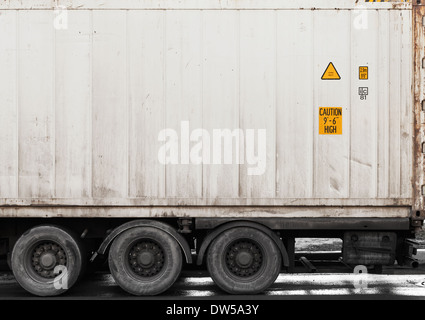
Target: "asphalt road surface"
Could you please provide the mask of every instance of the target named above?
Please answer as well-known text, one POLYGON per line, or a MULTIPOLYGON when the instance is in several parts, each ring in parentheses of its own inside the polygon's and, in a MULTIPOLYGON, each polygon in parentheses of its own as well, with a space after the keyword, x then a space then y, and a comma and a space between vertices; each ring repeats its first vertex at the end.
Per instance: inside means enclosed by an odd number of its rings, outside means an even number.
MULTIPOLYGON (((365 273, 361 274, 354 274, 350 268, 336 261, 324 264, 313 261, 318 270, 313 273, 301 265, 296 266, 296 273, 291 274, 281 273, 273 286, 263 293, 255 296, 235 296, 229 295, 218 288, 205 270, 195 270, 182 272, 181 276, 169 290, 159 296, 151 297, 136 297, 128 294, 119 287, 108 272, 98 272, 87 275, 65 294, 58 297, 48 298, 57 300, 90 299, 98 300, 111 299, 173 300, 202 299, 224 300, 245 299, 267 300, 274 299, 319 299, 326 297, 341 299, 425 299, 425 250, 421 250, 418 254, 420 265, 415 269, 397 266, 383 268, 382 274, 365 273)), ((33 296, 21 288, 14 278, 11 272, 0 272, 0 299, 32 299, 47 299, 33 296)))

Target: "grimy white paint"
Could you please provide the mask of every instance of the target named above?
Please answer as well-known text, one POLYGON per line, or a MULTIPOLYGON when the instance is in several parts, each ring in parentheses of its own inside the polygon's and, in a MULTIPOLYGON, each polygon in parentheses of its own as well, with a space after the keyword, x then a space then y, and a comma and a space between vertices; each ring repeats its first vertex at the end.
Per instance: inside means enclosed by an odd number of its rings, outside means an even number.
MULTIPOLYGON (((300 1, 268 0, 143 1, 9 0, 0 3, 0 205, 56 204, 81 205, 163 206, 154 214, 160 216, 172 205, 286 206, 278 215, 313 216, 315 206, 393 206, 392 215, 406 216, 412 200, 413 179, 412 14, 410 3, 369 3, 346 0, 316 0, 300 1), (197 132, 189 131, 190 148, 179 148, 179 161, 161 163, 157 157, 165 143, 157 137, 167 128, 180 134, 184 120, 197 132), (342 108, 342 135, 319 135, 319 107, 342 108), (213 131, 225 129, 243 131, 244 139, 233 140, 231 163, 224 154, 215 157, 213 131), (248 129, 258 135, 265 129, 267 138, 263 151, 246 141, 248 129), (326 80, 320 79, 331 61, 342 79, 326 80), (203 148, 191 149, 210 134, 210 163, 203 148), (359 66, 368 66, 368 80, 359 80, 359 66), (359 99, 359 87, 368 87, 367 99, 359 99), (305 210, 287 209, 295 206, 312 206, 305 210), (255 167, 261 174, 248 174, 255 167)), ((2 216, 14 216, 16 212, 4 206, 2 216)), ((385 215, 385 210, 369 210, 369 216, 385 215)), ((150 215, 151 211, 142 208, 133 215, 150 215)), ((361 210, 353 210, 353 216, 362 215, 361 210)))

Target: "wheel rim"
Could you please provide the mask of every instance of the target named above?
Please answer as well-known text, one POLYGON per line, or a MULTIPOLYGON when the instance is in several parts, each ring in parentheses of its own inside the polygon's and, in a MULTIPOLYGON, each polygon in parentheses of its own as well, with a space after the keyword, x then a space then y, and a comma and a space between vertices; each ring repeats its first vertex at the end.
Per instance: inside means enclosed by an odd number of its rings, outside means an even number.
POLYGON ((148 239, 139 240, 131 246, 128 255, 128 263, 132 272, 136 275, 143 278, 148 278, 153 277, 157 275, 162 271, 164 267, 165 257, 162 246, 156 242, 152 240, 148 239))
POLYGON ((58 243, 51 241, 44 241, 35 245, 30 254, 31 258, 31 268, 34 274, 41 278, 46 280, 54 278, 61 272, 55 272, 55 267, 59 265, 65 266, 67 262, 67 257, 65 251, 58 243))
POLYGON ((263 253, 260 246, 254 241, 250 239, 238 239, 230 244, 225 251, 226 262, 226 266, 229 272, 234 276, 242 278, 247 278, 256 275, 260 270, 263 264, 263 253))

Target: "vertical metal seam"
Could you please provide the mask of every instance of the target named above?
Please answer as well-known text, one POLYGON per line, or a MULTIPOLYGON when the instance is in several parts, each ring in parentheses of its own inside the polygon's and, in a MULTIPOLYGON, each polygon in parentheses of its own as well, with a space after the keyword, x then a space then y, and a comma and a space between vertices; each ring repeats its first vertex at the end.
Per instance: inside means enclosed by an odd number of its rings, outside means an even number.
POLYGON ((19 120, 20 120, 19 106, 20 80, 19 74, 20 72, 20 28, 19 24, 20 20, 20 11, 15 9, 16 17, 15 21, 16 35, 16 57, 15 55, 16 62, 16 66, 15 73, 16 71, 15 84, 15 93, 16 115, 16 175, 15 179, 16 183, 15 189, 16 193, 16 198, 19 198, 19 165, 20 159, 19 154, 20 146, 19 142, 20 138, 19 134, 20 130, 19 120))
MULTIPOLYGON (((411 99, 407 98, 407 101, 410 101, 412 110, 409 108, 407 113, 408 117, 408 123, 410 123, 409 129, 411 137, 409 140, 409 154, 408 152, 409 160, 408 159, 409 166, 408 174, 409 176, 409 183, 413 177, 413 162, 414 152, 413 154, 414 146, 414 129, 413 112, 415 108, 414 98, 415 96, 413 84, 413 75, 412 71, 413 61, 413 52, 412 48, 414 48, 414 44, 412 36, 413 32, 413 22, 414 24, 413 15, 413 11, 408 11, 408 20, 410 21, 410 25, 408 29, 409 36, 408 38, 410 43, 409 52, 409 76, 408 76, 411 95, 411 99)), ((408 192, 409 192, 408 197, 413 198, 413 190, 411 187, 408 192)))
MULTIPOLYGON (((408 129, 411 139, 406 139, 407 147, 405 147, 407 160, 405 165, 409 166, 408 167, 408 171, 404 170, 404 175, 401 176, 401 197, 406 197, 406 191, 408 197, 410 193, 410 198, 413 198, 409 188, 406 188, 410 183, 412 175, 411 176, 410 170, 412 163, 412 158, 411 156, 413 148, 412 140, 413 134, 413 127, 408 127, 406 124, 405 128, 409 128, 408 129), (404 182, 408 180, 408 184, 404 188, 404 182), (407 179, 405 179, 406 173, 407 175, 407 179)), ((403 18, 403 38, 408 39, 409 34, 413 21, 410 15, 411 11, 407 11, 407 16, 404 12, 402 12, 403 18), (406 22, 410 22, 408 27, 406 27, 406 22), (407 21, 405 18, 407 17, 407 21)), ((403 89, 404 94, 404 105, 405 105, 403 118, 407 123, 411 123, 410 110, 410 106, 408 96, 409 95, 405 95, 406 91, 407 90, 403 89)), ((409 50, 406 58, 407 60, 407 66, 412 66, 411 65, 411 55, 410 49, 414 45, 412 41, 406 48, 409 50)), ((411 89, 411 81, 410 83, 411 76, 410 72, 412 68, 408 67, 407 71, 407 75, 408 83, 411 89)), ((414 96, 414 92, 410 89, 410 97, 414 96)), ((412 104, 413 109, 415 104, 412 104)), ((405 48, 403 45, 402 50, 405 48)))
MULTIPOLYGON (((421 209, 423 209, 424 201, 423 185, 424 181, 424 171, 423 173, 424 165, 424 157, 422 156, 420 161, 419 163, 421 166, 421 171, 420 169, 421 175, 420 184, 418 192, 419 196, 418 199, 420 199, 420 204, 422 205, 421 209)), ((421 104, 423 100, 424 98, 424 89, 423 84, 421 87, 420 85, 421 83, 418 84, 419 96, 419 103, 421 104)), ((424 129, 422 123, 420 127, 418 130, 420 137, 421 149, 422 147, 422 143, 424 143, 424 129)), ((418 63, 423 63, 424 50, 423 45, 420 49, 420 55, 416 58, 419 60, 418 63)), ((421 34, 423 35, 425 26, 423 22, 424 20, 424 16, 420 16, 422 17, 422 30, 421 34)), ((421 123, 421 117, 419 115, 418 119, 418 122, 421 123)), ((418 71, 423 75, 423 70, 421 69, 422 71, 418 71)), ((423 111, 422 109, 422 105, 420 105, 420 110, 423 111)), ((415 20, 418 15, 416 13, 415 15, 415 20)), ((417 9, 415 10, 419 10, 420 7, 416 7, 417 9)), ((422 76, 421 79, 423 78, 422 76)))
MULTIPOLYGON (((413 181, 415 174, 414 164, 415 152, 414 154, 416 140, 415 133, 415 118, 414 120, 415 114, 416 107, 415 100, 415 91, 414 72, 411 71, 414 65, 414 37, 413 39, 415 33, 414 29, 416 28, 414 16, 413 12, 413 8, 409 13, 409 20, 411 21, 410 34, 409 38, 411 42, 410 55, 410 60, 409 64, 410 68, 410 73, 409 78, 411 82, 410 85, 412 96, 411 100, 413 110, 409 114, 409 119, 411 124, 410 128, 412 135, 412 139, 410 139, 411 146, 410 147, 410 156, 411 158, 409 162, 412 165, 409 171, 409 175, 413 181)), ((411 184, 410 195, 411 199, 415 199, 414 188, 413 184, 411 184)), ((422 145, 420 145, 419 152, 422 153, 422 145)), ((419 116, 421 113, 421 107, 416 112, 419 112, 419 116)), ((421 19, 422 27, 423 25, 423 19, 421 19)), ((415 204, 415 201, 412 202, 415 204)))
POLYGON ((126 176, 127 182, 126 191, 126 195, 129 199, 131 189, 130 185, 131 185, 130 169, 131 153, 130 143, 131 135, 131 126, 130 122, 131 118, 130 113, 131 115, 130 92, 129 87, 130 83, 129 60, 129 55, 130 49, 129 51, 128 20, 128 15, 129 11, 128 8, 125 12, 125 43, 126 49, 125 47, 126 52, 125 56, 126 62, 125 73, 126 71, 126 84, 125 88, 126 102, 127 107, 126 110, 126 122, 127 126, 126 135, 126 139, 127 169, 126 176))
MULTIPOLYGON (((418 140, 415 136, 415 144, 419 141, 419 150, 423 150, 424 136, 424 130, 423 125, 421 122, 421 114, 423 113, 422 106, 422 102, 424 98, 424 93, 423 86, 419 80, 419 83, 415 83, 415 95, 418 89, 418 95, 419 101, 415 101, 415 105, 419 102, 419 113, 416 117, 419 128, 415 130, 419 136, 418 140)), ((418 160, 418 156, 414 156, 417 162, 415 168, 415 172, 420 171, 420 179, 418 189, 415 194, 416 198, 415 201, 416 209, 422 209, 423 211, 424 197, 423 187, 424 181, 424 159, 423 154, 418 160), (419 171, 419 165, 421 169, 419 171)), ((421 80, 423 77, 423 70, 424 48, 425 47, 421 46, 414 52, 415 58, 414 56, 415 65, 419 65, 421 66, 418 70, 421 80)), ((415 12, 414 16, 415 24, 415 29, 413 34, 416 35, 416 33, 423 35, 425 26, 424 23, 424 17, 425 16, 421 15, 422 24, 421 27, 422 31, 416 31, 418 27, 416 21, 418 14, 416 11, 422 12, 418 9, 422 7, 416 6, 418 7, 414 7, 415 12)), ((415 75, 415 79, 417 78, 415 75)))
POLYGON ((316 123, 315 119, 316 109, 317 109, 315 105, 317 97, 316 90, 318 87, 315 80, 316 76, 317 70, 315 62, 316 59, 315 54, 315 41, 316 37, 315 18, 315 11, 311 9, 312 29, 312 53, 311 57, 313 66, 312 89, 313 93, 312 100, 313 98, 312 109, 312 122, 313 126, 312 135, 312 162, 311 164, 312 168, 311 175, 312 182, 311 189, 311 197, 315 198, 317 193, 317 189, 315 184, 316 164, 316 156, 315 152, 316 144, 315 138, 316 138, 316 123))
MULTIPOLYGON (((416 105, 416 78, 415 74, 416 70, 413 71, 411 71, 411 78, 410 78, 412 82, 411 86, 413 93, 413 114, 411 114, 412 122, 412 132, 413 138, 411 142, 412 144, 412 161, 413 165, 410 173, 414 179, 411 180, 415 181, 416 173, 417 169, 416 168, 419 164, 416 159, 417 157, 415 153, 415 146, 417 142, 416 133, 416 129, 415 122, 418 116, 415 114, 419 112, 419 121, 422 113, 422 97, 419 97, 419 107, 416 111, 417 106, 416 105)), ((412 42, 413 48, 415 47, 416 23, 416 11, 414 6, 411 13, 411 20, 413 21, 410 38, 412 42)), ((415 182, 412 183, 412 197, 414 200, 413 202, 416 207, 417 201, 422 194, 422 175, 420 175, 420 183, 418 195, 416 194, 415 189, 415 182)), ((410 56, 411 60, 410 64, 412 69, 416 64, 416 50, 412 49, 410 56)), ((419 149, 421 154, 423 153, 422 138, 420 142, 419 149)), ((424 17, 421 17, 421 27, 424 28, 424 17)))
MULTIPOLYGON (((414 132, 414 126, 413 113, 415 109, 414 97, 415 97, 414 89, 413 84, 413 75, 412 71, 413 61, 413 52, 414 44, 412 36, 413 32, 413 26, 412 28, 414 22, 413 17, 413 11, 411 10, 407 13, 408 17, 409 24, 408 31, 408 37, 410 45, 409 47, 408 62, 409 69, 408 73, 409 85, 411 95, 410 100, 406 96, 406 102, 410 102, 410 106, 412 109, 408 108, 407 117, 409 125, 409 132, 411 137, 408 141, 409 145, 408 150, 408 159, 409 169, 407 173, 408 175, 408 181, 411 185, 410 181, 414 177, 413 173, 414 141, 415 137, 414 132)), ((407 197, 414 199, 412 188, 407 188, 408 192, 407 197)))
MULTIPOLYGON (((422 102, 424 98, 424 87, 419 80, 419 83, 415 83, 415 95, 417 90, 419 101, 415 101, 415 106, 417 102, 418 104, 419 114, 416 115, 417 122, 419 127, 416 131, 419 136, 419 139, 415 137, 415 145, 418 139, 420 144, 418 147, 421 152, 423 148, 422 144, 424 143, 424 127, 421 121, 421 114, 423 113, 422 106, 422 102)), ((416 156, 415 158, 417 162, 415 168, 415 174, 419 169, 420 173, 420 179, 418 189, 415 194, 416 198, 415 201, 416 209, 424 209, 424 194, 423 189, 425 181, 424 180, 424 157, 421 153, 421 157, 416 156)), ((425 28, 424 19, 423 13, 420 6, 416 6, 414 9, 415 15, 414 13, 415 29, 413 32, 414 36, 417 33, 423 36, 425 28), (415 12, 418 11, 421 13, 421 25, 419 28, 416 22, 416 20, 419 14, 415 12)), ((418 46, 418 49, 414 51, 415 58, 414 56, 415 65, 422 65, 418 70, 421 79, 423 79, 423 67, 424 51, 425 51, 423 46, 418 46)), ((415 75, 415 79, 417 78, 415 75)))
MULTIPOLYGON (((167 9, 163 10, 163 67, 164 71, 163 76, 163 106, 164 110, 163 123, 164 128, 166 128, 167 124, 167 96, 166 92, 167 88, 167 58, 166 60, 167 50, 166 44, 167 42, 167 9)), ((165 161, 165 152, 164 154, 164 162, 163 160, 164 166, 163 172, 164 176, 164 189, 163 191, 164 197, 167 197, 167 168, 168 166, 165 161)))
POLYGON ((392 11, 388 10, 388 21, 387 32, 388 38, 387 36, 388 42, 388 64, 387 68, 388 78, 388 96, 387 117, 388 115, 387 122, 387 139, 388 143, 387 152, 387 197, 389 198, 391 195, 391 169, 390 171, 391 163, 391 147, 390 143, 391 121, 391 71, 390 73, 391 67, 391 40, 390 36, 391 34, 390 30, 391 26, 391 12, 392 11))
MULTIPOLYGON (((399 132, 399 147, 398 151, 399 163, 399 185, 398 196, 401 197, 402 195, 402 171, 403 173, 402 166, 402 102, 402 84, 399 80, 399 103, 398 107, 399 115, 398 120, 399 124, 398 128, 399 132)), ((399 79, 402 79, 403 70, 402 66, 403 66, 404 59, 402 55, 403 51, 402 46, 403 48, 403 20, 402 13, 400 10, 398 17, 400 23, 399 26, 399 32, 400 36, 398 49, 399 48, 400 61, 399 68, 399 79)))
MULTIPOLYGON (((237 52, 236 57, 237 55, 237 69, 238 67, 237 74, 238 74, 237 79, 238 83, 237 84, 237 96, 238 102, 237 100, 238 110, 238 126, 241 130, 241 123, 242 125, 241 116, 242 112, 241 111, 241 19, 240 15, 241 11, 237 9, 237 21, 236 25, 237 29, 237 44, 236 48, 237 52)), ((243 139, 242 143, 239 144, 240 148, 242 147, 242 156, 241 153, 241 148, 239 151, 239 160, 243 159, 243 163, 241 160, 241 164, 238 164, 238 197, 240 198, 242 194, 242 189, 241 181, 242 183, 241 174, 242 176, 241 166, 244 166, 246 160, 245 157, 245 139, 243 139)))
MULTIPOLYGON (((142 187, 140 187, 140 175, 138 175, 138 167, 137 162, 134 162, 134 182, 134 197, 146 196, 147 194, 146 182, 142 180, 142 187)), ((140 46, 141 50, 140 59, 142 61, 137 69, 138 72, 140 72, 140 75, 143 75, 144 70, 144 66, 143 59, 145 59, 145 54, 143 45, 145 40, 145 34, 142 30, 139 37, 134 40, 138 46, 140 40, 140 46)), ((134 138, 133 143, 129 146, 135 148, 135 158, 137 161, 139 152, 137 145, 138 141, 138 137, 134 134, 138 132, 137 131, 134 121, 135 119, 137 122, 137 109, 133 118, 131 116, 130 125, 133 131, 134 138)), ((162 178, 160 175, 156 180, 157 188, 154 192, 151 188, 150 195, 156 191, 157 196, 161 198, 161 192, 159 189, 162 178)), ((144 76, 140 76, 141 81, 140 87, 143 88, 145 84, 143 77, 144 76)), ((161 12, 163 11, 155 11, 155 13, 162 18, 161 12)), ((143 164, 141 164, 143 169, 140 169, 145 173, 146 166, 143 164)), ((141 117, 145 116, 144 115, 144 110, 141 110, 141 117)), ((143 11, 140 11, 140 16, 143 16, 143 11)), ((144 146, 146 142, 144 140, 143 144, 144 146)), ((137 83, 137 80, 134 82, 137 83)), ((159 164, 161 164, 159 161, 158 159, 159 164)), ((157 119, 154 120, 158 121, 157 119)))
POLYGON ((277 173, 278 163, 278 157, 277 159, 278 151, 277 145, 278 143, 277 130, 277 126, 278 94, 278 39, 277 35, 278 25, 278 17, 277 10, 273 10, 274 14, 274 43, 275 49, 274 47, 275 58, 274 62, 275 62, 274 70, 275 74, 274 97, 275 98, 273 115, 275 119, 274 124, 274 133, 273 131, 274 139, 274 181, 275 179, 274 188, 274 198, 276 198, 278 194, 278 177, 277 173))
POLYGON ((351 169, 352 149, 352 141, 351 137, 352 133, 352 107, 353 103, 352 90, 352 82, 353 78, 352 69, 354 65, 353 60, 353 45, 352 47, 353 37, 352 27, 353 19, 353 14, 352 10, 349 10, 350 19, 349 28, 349 37, 350 41, 349 48, 349 61, 350 65, 349 72, 349 90, 348 88, 349 96, 349 100, 348 115, 349 119, 348 124, 348 172, 347 195, 349 199, 351 195, 352 171, 351 169))
POLYGON ((309 197, 314 198, 314 140, 315 132, 314 128, 315 128, 314 114, 316 108, 314 104, 315 92, 314 94, 315 86, 315 75, 314 52, 314 11, 310 9, 310 13, 311 33, 310 32, 311 40, 311 48, 312 54, 310 62, 311 62, 312 74, 310 78, 310 83, 312 92, 311 99, 311 104, 313 112, 311 112, 311 123, 312 133, 310 136, 312 140, 310 146, 312 149, 309 166, 311 170, 310 175, 311 179, 308 192, 309 192, 309 197))
POLYGON ((93 153, 93 145, 94 147, 93 138, 93 128, 94 124, 93 122, 94 102, 93 104, 94 96, 93 74, 94 72, 93 62, 94 50, 94 10, 90 10, 90 28, 89 26, 90 34, 90 62, 89 60, 90 69, 89 73, 90 79, 90 98, 89 102, 90 104, 89 119, 88 123, 89 127, 89 144, 90 154, 89 161, 90 163, 89 168, 90 172, 89 176, 90 181, 89 182, 90 186, 89 190, 89 197, 93 198, 94 181, 93 158, 94 154, 93 153))
POLYGON ((375 72, 376 76, 374 81, 376 90, 376 95, 375 122, 375 157, 374 161, 375 171, 375 198, 378 198, 379 194, 379 153, 380 149, 379 144, 379 112, 380 108, 379 91, 379 80, 378 78, 380 62, 379 63, 380 45, 380 39, 381 41, 380 32, 380 22, 381 18, 380 11, 377 11, 377 18, 376 39, 377 47, 375 59, 376 59, 375 68, 375 72))
POLYGON ((52 120, 52 128, 51 130, 53 134, 53 141, 52 146, 53 150, 52 154, 53 158, 52 164, 53 168, 52 167, 53 175, 53 187, 51 184, 51 195, 56 198, 56 143, 57 139, 56 126, 56 116, 57 112, 56 107, 56 29, 54 25, 54 11, 51 11, 52 15, 52 21, 53 27, 51 24, 52 36, 52 75, 51 73, 52 81, 52 94, 51 101, 52 105, 51 107, 53 119, 52 120))
MULTIPOLYGON (((204 10, 200 10, 200 101, 201 107, 200 105, 201 111, 201 128, 204 129, 204 121, 203 117, 204 111, 203 113, 204 103, 204 41, 204 22, 203 24, 204 19, 203 14, 204 14, 204 10)), ((204 164, 202 160, 201 165, 201 192, 200 194, 201 198, 205 197, 204 190, 204 164)), ((203 140, 203 135, 204 131, 202 129, 202 145, 204 149, 203 143, 204 139, 203 140)), ((189 152, 189 156, 190 158, 190 154, 189 152)))

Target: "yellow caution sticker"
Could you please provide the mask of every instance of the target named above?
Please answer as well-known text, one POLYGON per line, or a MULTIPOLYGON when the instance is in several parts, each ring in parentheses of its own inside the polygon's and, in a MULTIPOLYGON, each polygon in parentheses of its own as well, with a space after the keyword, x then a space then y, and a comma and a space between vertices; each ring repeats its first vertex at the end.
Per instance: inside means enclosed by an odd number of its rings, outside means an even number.
POLYGON ((340 80, 341 78, 332 62, 330 62, 327 67, 321 78, 323 80, 340 80))
POLYGON ((333 134, 342 135, 342 107, 319 107, 319 134, 333 134))
POLYGON ((362 80, 368 80, 368 67, 366 66, 360 66, 359 69, 359 79, 362 80))

